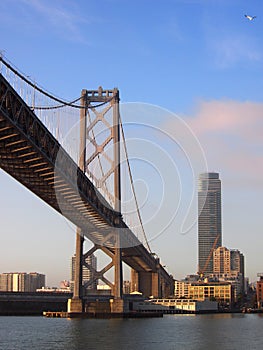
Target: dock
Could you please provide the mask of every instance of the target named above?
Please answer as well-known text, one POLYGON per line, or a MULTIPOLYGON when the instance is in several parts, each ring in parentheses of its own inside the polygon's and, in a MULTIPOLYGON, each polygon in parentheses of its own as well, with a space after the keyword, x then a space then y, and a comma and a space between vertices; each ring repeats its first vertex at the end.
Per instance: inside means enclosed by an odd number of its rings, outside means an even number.
POLYGON ((102 312, 96 313, 90 313, 86 312, 78 313, 72 313, 62 311, 62 312, 49 311, 45 311, 44 313, 43 311, 43 316, 51 318, 82 318, 97 319, 101 319, 122 318, 142 318, 163 317, 163 312, 137 312, 117 313, 100 313, 102 312))

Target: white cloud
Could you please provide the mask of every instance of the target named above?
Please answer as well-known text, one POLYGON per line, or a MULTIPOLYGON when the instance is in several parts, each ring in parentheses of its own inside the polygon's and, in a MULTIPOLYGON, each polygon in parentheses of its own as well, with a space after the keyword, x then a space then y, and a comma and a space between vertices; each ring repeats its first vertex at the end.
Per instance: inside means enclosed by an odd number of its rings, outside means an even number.
MULTIPOLYGON (((251 189, 263 188, 263 103, 243 102, 229 100, 200 101, 192 116, 184 119, 187 123, 200 142, 207 160, 208 166, 208 170, 223 172, 225 176, 225 182, 231 183, 236 187, 242 186, 251 189)), ((180 132, 176 121, 170 120, 165 126, 176 138, 180 132)), ((195 147, 188 150, 189 159, 195 160, 195 147)), ((185 139, 185 135, 180 137, 185 139)))
POLYGON ((210 170, 221 170, 229 175, 229 181, 235 177, 235 185, 249 186, 257 189, 259 184, 263 185, 263 103, 230 101, 204 101, 199 103, 195 114, 189 121, 190 126, 201 142, 204 148, 210 170))
MULTIPOLYGON (((85 39, 81 32, 81 25, 88 22, 87 18, 84 18, 76 2, 55 1, 33 0, 35 1, 27 0, 20 0, 20 7, 16 6, 16 8, 20 13, 19 19, 23 21, 23 25, 27 24, 36 29, 34 30, 44 30, 52 33, 52 31, 68 39, 78 41, 85 41, 85 39)), ((17 21, 17 15, 13 18, 17 21)), ((12 18, 10 14, 10 19, 12 18)))
POLYGON ((238 62, 247 61, 260 61, 262 57, 262 53, 257 47, 256 43, 250 38, 243 36, 229 36, 229 35, 225 37, 220 39, 214 39, 212 46, 215 54, 215 58, 217 65, 221 67, 221 68, 225 68, 233 65, 238 62))

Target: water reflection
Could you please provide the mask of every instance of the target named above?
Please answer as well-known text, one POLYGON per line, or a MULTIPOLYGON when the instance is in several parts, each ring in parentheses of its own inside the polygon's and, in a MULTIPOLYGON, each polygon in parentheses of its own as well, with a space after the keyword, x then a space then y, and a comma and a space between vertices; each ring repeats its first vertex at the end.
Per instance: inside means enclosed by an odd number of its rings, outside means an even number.
POLYGON ((91 319, 50 319, 39 317, 0 317, 0 328, 1 350, 31 349, 46 350, 67 350, 98 349, 113 350, 117 349, 148 350, 184 349, 191 350, 243 349, 247 347, 251 349, 261 349, 261 338, 263 322, 263 315, 253 314, 217 314, 215 315, 167 315, 162 318, 134 319, 109 319, 105 320, 91 319))

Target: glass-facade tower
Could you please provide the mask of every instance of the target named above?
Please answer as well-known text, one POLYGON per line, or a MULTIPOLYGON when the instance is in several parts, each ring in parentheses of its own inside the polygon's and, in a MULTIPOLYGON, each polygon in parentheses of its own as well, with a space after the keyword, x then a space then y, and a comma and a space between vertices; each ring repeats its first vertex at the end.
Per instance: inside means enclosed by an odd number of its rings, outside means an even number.
POLYGON ((221 246, 222 246, 222 231, 221 208, 221 182, 219 178, 219 174, 214 172, 204 173, 199 175, 198 190, 198 210, 199 214, 198 221, 198 272, 204 275, 213 274, 213 250, 221 246))

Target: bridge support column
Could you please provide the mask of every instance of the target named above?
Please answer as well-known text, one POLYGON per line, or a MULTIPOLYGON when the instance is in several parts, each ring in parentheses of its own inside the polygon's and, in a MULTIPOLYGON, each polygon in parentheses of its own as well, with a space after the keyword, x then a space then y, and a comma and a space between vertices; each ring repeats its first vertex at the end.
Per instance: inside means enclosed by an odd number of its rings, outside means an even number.
MULTIPOLYGON (((83 288, 82 284, 83 260, 83 247, 84 239, 80 228, 77 228, 76 233, 76 252, 75 269, 74 288, 73 299, 68 301, 68 312, 77 312, 75 313, 83 312, 83 288)), ((87 94, 86 90, 82 90, 81 95, 81 106, 84 107, 80 109, 80 142, 79 149, 80 153, 79 162, 79 167, 84 173, 86 166, 86 128, 87 124, 86 111, 86 94, 87 94)))
POLYGON ((81 299, 77 299, 71 298, 73 299, 68 299, 67 308, 67 312, 70 313, 82 313, 83 311, 83 301, 81 299))
POLYGON ((115 298, 115 299, 110 300, 110 305, 111 313, 123 313, 124 311, 124 303, 123 299, 119 298, 115 298))
POLYGON ((83 264, 83 245, 84 239, 79 228, 77 228, 76 235, 76 251, 75 270, 74 287, 73 298, 68 300, 67 312, 72 313, 79 313, 83 312, 83 298, 82 300, 83 294, 82 278, 83 264))
POLYGON ((146 297, 148 297, 152 296, 156 298, 160 297, 160 292, 159 277, 157 272, 150 272, 142 271, 138 272, 134 270, 132 270, 131 275, 131 285, 132 291, 136 291, 140 292, 146 297))
MULTIPOLYGON (((115 89, 115 97, 113 103, 113 129, 112 127, 113 134, 114 156, 114 208, 117 212, 121 213, 121 180, 120 157, 120 126, 119 103, 119 94, 117 89, 115 89)), ((116 236, 113 263, 114 261, 114 301, 112 304, 112 312, 123 312, 123 279, 122 258, 121 239, 120 235, 122 230, 118 230, 116 236)))

